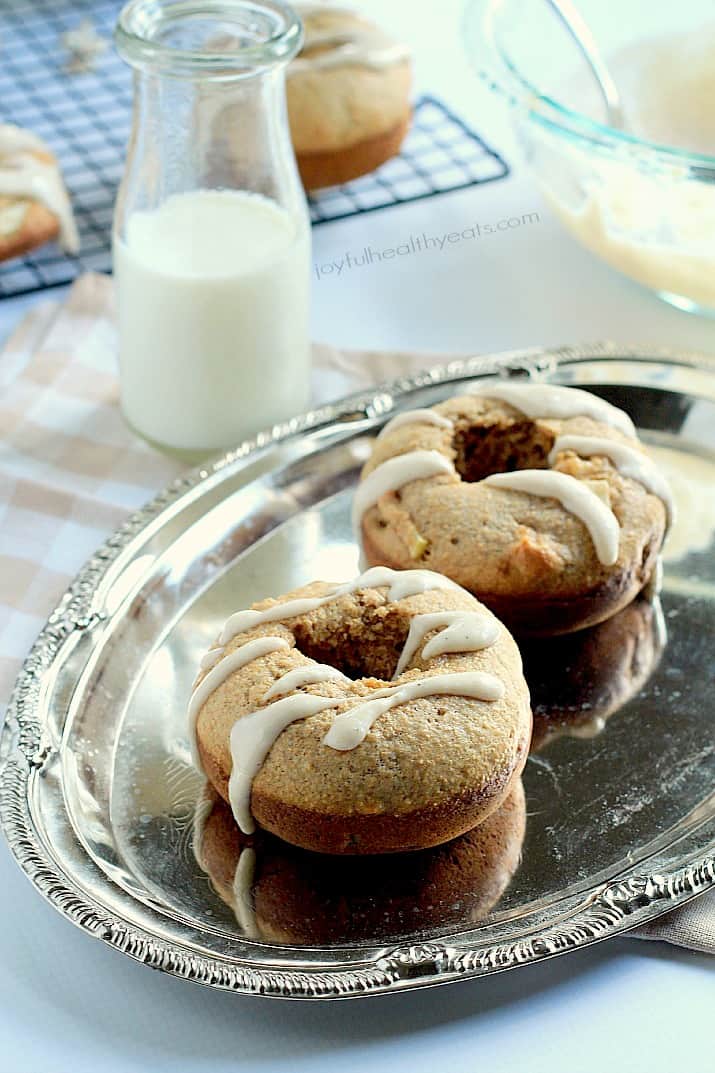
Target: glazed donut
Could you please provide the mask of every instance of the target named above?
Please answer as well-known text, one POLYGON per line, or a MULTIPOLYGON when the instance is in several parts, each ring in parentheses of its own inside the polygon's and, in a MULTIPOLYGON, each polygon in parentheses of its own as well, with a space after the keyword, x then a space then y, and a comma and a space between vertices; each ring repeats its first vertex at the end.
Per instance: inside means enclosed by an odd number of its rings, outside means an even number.
POLYGON ((367 564, 404 568, 423 566, 443 573, 474 594, 519 633, 554 634, 580 629, 608 618, 634 598, 652 575, 673 509, 667 483, 645 453, 627 414, 588 392, 563 387, 495 381, 487 383, 476 393, 444 401, 432 409, 401 413, 381 431, 354 496, 353 518, 367 564))
POLYGON ((189 730, 196 764, 231 807, 239 827, 249 835, 257 824, 294 845, 324 853, 383 853, 426 848, 450 840, 477 825, 503 801, 525 764, 531 732, 531 712, 519 652, 510 634, 487 609, 448 579, 430 571, 395 571, 378 567, 341 586, 318 582, 233 615, 204 660, 189 706, 189 730))
POLYGON ((57 237, 66 251, 76 253, 79 246, 79 239, 69 199, 57 161, 44 141, 29 131, 11 124, 0 124, 0 261, 21 255, 57 237))
POLYGON ((304 43, 301 51, 288 67, 286 89, 289 123, 299 171, 304 184, 310 190, 343 183, 371 171, 398 153, 409 126, 411 114, 410 100, 411 68, 409 49, 391 38, 371 22, 345 7, 313 3, 295 5, 304 25, 304 43))
POLYGON ((639 595, 633 602, 606 621, 582 631, 556 638, 525 638, 520 645, 526 679, 530 690, 534 723, 531 752, 539 751, 558 737, 594 738, 604 730, 607 721, 641 690, 657 666, 666 641, 666 631, 659 600, 639 595))
POLYGON ((220 798, 201 800, 196 810, 193 850, 200 868, 207 873, 218 896, 232 909, 245 937, 280 943, 321 945, 371 940, 384 941, 453 924, 475 923, 485 918, 507 888, 519 864, 526 826, 526 810, 522 783, 517 779, 504 803, 475 829, 439 847, 390 857, 336 857, 306 852, 263 832, 247 837, 240 832, 226 803, 220 798))

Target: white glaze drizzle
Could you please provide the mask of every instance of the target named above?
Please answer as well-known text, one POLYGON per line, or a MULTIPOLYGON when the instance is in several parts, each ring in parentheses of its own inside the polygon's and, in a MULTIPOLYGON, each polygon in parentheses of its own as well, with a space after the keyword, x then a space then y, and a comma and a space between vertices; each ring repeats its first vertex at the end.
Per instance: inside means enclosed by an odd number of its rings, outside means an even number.
POLYGON ((278 700, 264 708, 258 709, 238 719, 231 730, 230 743, 232 766, 228 789, 230 804, 238 826, 246 834, 252 834, 256 827, 250 811, 250 798, 252 783, 276 739, 289 724, 341 703, 341 699, 320 697, 309 693, 297 693, 278 700))
MULTIPOLYGON (((396 602, 431 590, 451 590, 465 592, 458 584, 445 576, 430 570, 422 569, 396 571, 386 567, 373 567, 363 574, 361 587, 373 587, 388 586, 387 602, 396 602)), ((351 582, 346 591, 353 591, 351 582)))
POLYGON ((202 846, 206 822, 212 811, 218 796, 208 780, 204 786, 202 792, 197 801, 194 810, 192 826, 192 851, 198 863, 202 866, 203 857, 202 846))
POLYGON ((427 570, 414 570, 396 571, 386 567, 374 567, 365 571, 349 582, 339 585, 322 597, 301 598, 279 602, 261 611, 251 609, 237 612, 228 619, 219 637, 219 645, 226 645, 238 634, 260 625, 303 615, 343 596, 362 589, 382 587, 388 587, 387 601, 394 602, 433 589, 461 589, 458 585, 440 574, 427 570))
POLYGON ((582 740, 587 740, 597 737, 605 728, 606 724, 606 720, 603 716, 597 715, 590 720, 582 724, 573 724, 564 730, 567 736, 582 740))
POLYGON ((431 409, 424 408, 402 412, 394 417, 381 429, 376 438, 379 440, 395 429, 408 424, 428 424, 443 428, 453 429, 453 422, 449 419, 431 409))
POLYGON ((570 450, 581 456, 603 455, 611 461, 622 475, 638 482, 647 490, 661 499, 666 510, 667 528, 673 524, 675 511, 674 502, 668 482, 652 460, 641 451, 629 445, 603 438, 575 435, 565 435, 557 438, 549 455, 549 464, 553 465, 558 454, 563 451, 570 450))
POLYGON ((234 914, 239 925, 247 938, 256 939, 260 937, 260 932, 257 926, 254 907, 253 890, 256 862, 256 852, 250 845, 241 848, 237 862, 232 886, 234 914))
POLYGON ((662 558, 659 554, 654 568, 648 580, 641 591, 641 593, 645 599, 652 603, 658 598, 662 590, 663 584, 663 565, 662 558))
POLYGON ((350 679, 336 668, 325 664, 314 663, 304 666, 300 666, 289 671, 277 679, 271 687, 265 694, 263 698, 264 703, 271 699, 291 693, 306 685, 319 683, 331 680, 349 683, 350 679))
POLYGON ((370 698, 338 715, 323 739, 323 744, 336 750, 347 751, 354 749, 363 741, 376 719, 386 711, 413 700, 438 695, 463 696, 483 701, 494 702, 503 696, 505 688, 500 679, 488 673, 472 671, 424 677, 404 684, 374 691, 370 698))
POLYGON ((40 138, 30 131, 12 124, 0 124, 0 157, 10 156, 17 153, 37 151, 48 152, 48 147, 40 138))
POLYGON ((408 634, 393 677, 397 679, 408 665, 427 633, 439 628, 439 632, 423 647, 422 656, 425 660, 444 654, 477 651, 490 646, 495 642, 499 634, 499 627, 497 621, 481 612, 459 611, 446 611, 416 615, 412 618, 408 634))
POLYGON ((668 638, 667 628, 660 598, 657 594, 651 598, 651 603, 654 619, 654 629, 659 651, 663 650, 667 644, 668 638))
POLYGON ((453 463, 436 450, 416 450, 392 457, 376 467, 357 487, 354 494, 352 509, 352 527, 357 531, 364 513, 384 495, 397 490, 413 481, 430 478, 440 474, 455 475, 453 463))
MULTIPOLYGON (((229 799, 237 824, 244 833, 251 834, 256 828, 250 810, 250 795, 253 781, 275 741, 285 728, 292 723, 345 703, 349 698, 328 698, 305 693, 295 693, 238 719, 232 729, 230 737, 232 767, 229 783, 229 799)), ((324 745, 339 751, 352 750, 363 741, 376 719, 387 710, 416 699, 438 695, 464 696, 490 702, 500 699, 504 693, 504 685, 498 678, 485 672, 463 672, 430 676, 404 684, 374 691, 369 698, 338 715, 323 740, 324 745)))
POLYGON ((215 690, 233 673, 254 660, 277 650, 287 650, 290 646, 284 638, 268 636, 260 637, 246 643, 227 656, 220 658, 194 688, 190 700, 187 714, 189 730, 189 739, 193 763, 198 769, 202 770, 196 738, 196 724, 200 710, 215 690))
POLYGON ((505 402, 532 419, 566 419, 581 416, 586 416, 618 429, 630 438, 636 438, 636 432, 630 417, 623 411, 595 395, 580 389, 561 386, 533 383, 520 384, 497 381, 492 381, 480 385, 471 393, 505 402))
POLYGON ((0 236, 8 236, 19 230, 28 213, 31 204, 26 200, 19 199, 0 208, 0 236))
POLYGON ((33 134, 11 124, 0 124, 0 196, 30 199, 42 204, 58 219, 61 245, 69 252, 76 253, 79 247, 79 238, 68 195, 56 162, 40 160, 34 154, 39 151, 50 152, 48 146, 33 134))
MULTIPOLYGON (((234 912, 238 922, 247 937, 252 938, 260 937, 256 924, 253 905, 252 890, 255 874, 256 855, 251 846, 241 848, 237 862, 232 887, 234 912)), ((218 796, 210 783, 206 782, 202 792, 197 801, 194 810, 192 828, 192 852, 200 867, 205 871, 203 847, 203 842, 206 823, 215 806, 218 796)))
POLYGON ((224 653, 224 647, 219 645, 211 648, 204 654, 200 661, 199 666, 202 671, 208 670, 216 664, 222 657, 224 653))
MULTIPOLYGON (((393 65, 410 57, 410 51, 407 45, 397 42, 376 26, 354 25, 336 26, 322 30, 306 25, 303 49, 288 67, 288 77, 305 71, 351 65, 357 65, 379 70, 393 65), (326 50, 310 56, 310 50, 320 48, 326 50)), ((303 19, 316 15, 326 13, 333 15, 355 15, 353 11, 340 6, 325 4, 295 4, 296 9, 303 19)))
POLYGON ((262 611, 251 609, 237 612, 228 619, 219 637, 220 645, 226 645, 237 635, 257 626, 267 623, 304 614, 321 606, 323 598, 302 598, 278 603, 262 611))
POLYGON ((552 470, 526 469, 507 473, 492 474, 484 479, 484 483, 490 486, 558 500, 566 511, 579 518, 589 531, 598 559, 604 565, 613 565, 618 557, 620 530, 619 524, 614 514, 583 481, 569 475, 552 470))

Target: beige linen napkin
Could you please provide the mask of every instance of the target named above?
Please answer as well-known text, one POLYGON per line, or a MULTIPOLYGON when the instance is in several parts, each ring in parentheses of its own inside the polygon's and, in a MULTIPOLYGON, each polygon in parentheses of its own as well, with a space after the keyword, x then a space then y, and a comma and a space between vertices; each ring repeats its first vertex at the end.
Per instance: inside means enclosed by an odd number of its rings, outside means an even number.
MULTIPOLYGON (((37 305, 20 324, 0 355, 0 596, 0 703, 5 704, 22 661, 51 610, 84 562, 122 520, 180 472, 181 464, 149 447, 126 427, 119 413, 112 280, 107 276, 87 275, 77 280, 64 305, 49 301, 37 305)), ((440 355, 345 351, 324 345, 314 346, 314 394, 316 403, 439 362, 440 355)), ((715 894, 714 890, 630 934, 669 942, 695 950, 715 954, 715 894)))

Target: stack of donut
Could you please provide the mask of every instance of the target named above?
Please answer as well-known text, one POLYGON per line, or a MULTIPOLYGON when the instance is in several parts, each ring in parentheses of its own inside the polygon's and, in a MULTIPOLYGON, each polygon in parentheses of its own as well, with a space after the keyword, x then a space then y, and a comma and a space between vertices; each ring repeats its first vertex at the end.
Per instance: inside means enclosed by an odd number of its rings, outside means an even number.
POLYGON ((289 123, 299 171, 305 187, 309 190, 344 183, 373 170, 398 153, 409 127, 410 117, 411 60, 408 47, 390 37, 384 30, 345 5, 301 2, 295 5, 304 25, 304 43, 301 51, 288 67, 286 92, 289 123))
POLYGON ((205 660, 188 710, 196 763, 231 807, 241 830, 250 835, 257 825, 297 846, 325 853, 379 853, 420 849, 443 843, 473 828, 503 802, 525 766, 531 732, 531 712, 518 649, 509 632, 474 597, 437 573, 376 568, 339 587, 319 581, 231 617, 205 660))
POLYGON ((547 635, 569 632, 603 621, 631 602, 652 577, 673 507, 666 481, 645 452, 626 413, 587 391, 557 386, 494 381, 475 393, 450 399, 431 409, 402 413, 384 428, 364 469, 354 502, 354 518, 367 562, 402 569, 426 567, 446 575, 467 589, 519 633, 547 635))
POLYGON ((577 630, 605 621, 632 601, 652 577, 672 510, 667 485, 645 452, 627 415, 591 393, 568 388, 494 381, 478 392, 397 416, 380 433, 354 496, 353 517, 370 569, 341 586, 319 581, 231 616, 202 664, 188 710, 194 760, 231 811, 244 837, 259 828, 303 849, 329 854, 377 854, 421 850, 462 836, 493 816, 515 788, 527 757, 532 728, 530 701, 519 649, 506 624, 540 637, 577 630))

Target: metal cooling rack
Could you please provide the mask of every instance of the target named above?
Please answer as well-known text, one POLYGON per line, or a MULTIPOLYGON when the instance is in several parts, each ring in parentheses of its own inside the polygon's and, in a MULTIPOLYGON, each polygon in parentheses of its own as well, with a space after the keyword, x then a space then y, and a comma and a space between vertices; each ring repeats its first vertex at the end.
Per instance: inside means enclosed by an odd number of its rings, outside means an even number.
MULTIPOLYGON (((80 256, 66 257, 54 243, 0 266, 0 296, 16 295, 71 282, 81 271, 111 271, 110 233, 113 207, 131 121, 131 75, 110 44, 98 58, 93 73, 67 74, 64 67, 68 57, 59 37, 64 31, 75 28, 83 17, 91 20, 98 34, 110 39, 120 5, 116 0, 14 0, 0 4, 0 119, 32 129, 49 143, 61 164, 76 216, 81 239, 80 256)), ((400 154, 371 174, 350 183, 323 191, 310 199, 311 219, 316 225, 503 178, 509 170, 502 158, 437 99, 423 96, 415 105, 413 125, 400 154)))
POLYGON ((502 178, 510 172, 504 160, 440 101, 430 96, 422 96, 415 105, 412 126, 398 156, 388 161, 374 172, 344 185, 328 189, 309 199, 311 215, 314 225, 425 198, 502 178))

